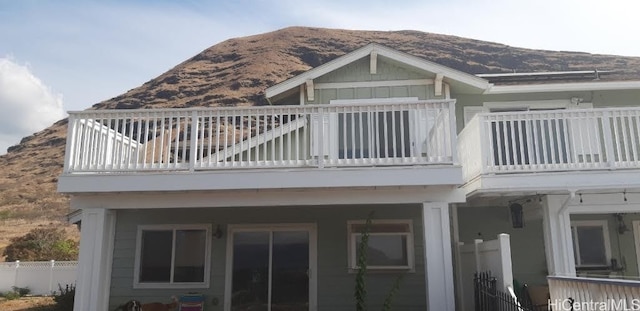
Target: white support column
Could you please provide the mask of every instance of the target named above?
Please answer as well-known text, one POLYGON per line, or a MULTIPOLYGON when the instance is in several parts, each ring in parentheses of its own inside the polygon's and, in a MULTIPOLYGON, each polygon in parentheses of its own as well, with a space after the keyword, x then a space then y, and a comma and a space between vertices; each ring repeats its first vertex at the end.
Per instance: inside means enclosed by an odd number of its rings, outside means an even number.
POLYGON ((569 207, 563 208, 563 206, 571 204, 567 195, 550 195, 545 197, 543 208, 543 230, 548 271, 550 275, 575 276, 576 272, 575 267, 570 218, 569 207))
POLYGON ((115 227, 115 212, 102 208, 90 208, 82 210, 82 224, 79 259, 74 306, 74 311, 107 311, 111 275, 112 255, 115 227))
POLYGON ((424 258, 425 262, 428 310, 455 310, 454 280, 449 219, 449 212, 448 203, 442 202, 424 202, 423 207, 424 258))
POLYGON ((314 83, 312 79, 308 79, 310 80, 306 80, 305 84, 306 86, 307 100, 310 101, 314 101, 314 83))
POLYGON ((437 73, 434 82, 434 95, 437 96, 442 96, 443 90, 443 79, 444 77, 442 73, 437 73))

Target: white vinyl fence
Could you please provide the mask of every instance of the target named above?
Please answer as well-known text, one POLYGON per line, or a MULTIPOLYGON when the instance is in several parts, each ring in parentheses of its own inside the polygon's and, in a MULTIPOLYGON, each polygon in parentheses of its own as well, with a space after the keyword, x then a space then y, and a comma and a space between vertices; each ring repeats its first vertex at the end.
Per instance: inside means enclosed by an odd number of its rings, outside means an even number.
POLYGON ((498 289, 502 291, 508 291, 513 288, 513 281, 510 242, 510 235, 502 233, 498 235, 496 240, 486 241, 476 239, 473 244, 467 244, 461 243, 459 246, 460 266, 459 285, 460 296, 463 300, 458 302, 462 310, 473 310, 474 306, 474 274, 477 273, 490 271, 497 280, 498 289))
POLYGON ((66 284, 75 284, 76 280, 77 261, 52 261, 28 262, 7 262, 0 263, 0 292, 11 291, 13 287, 25 288, 29 288, 32 295, 49 295, 58 290, 58 283, 64 288, 66 284))

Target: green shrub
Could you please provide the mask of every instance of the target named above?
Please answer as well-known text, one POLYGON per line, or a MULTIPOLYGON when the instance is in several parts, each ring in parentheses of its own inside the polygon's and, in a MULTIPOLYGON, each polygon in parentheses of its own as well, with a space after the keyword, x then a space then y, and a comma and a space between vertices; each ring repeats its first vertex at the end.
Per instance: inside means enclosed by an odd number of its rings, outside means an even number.
MULTIPOLYGON (((365 277, 367 273, 367 258, 369 237, 372 224, 372 220, 374 216, 374 212, 370 212, 366 220, 365 225, 361 234, 361 241, 358 249, 357 264, 357 271, 355 279, 355 287, 354 296, 356 304, 356 311, 367 311, 366 299, 367 293, 365 277)), ((385 297, 382 307, 382 311, 390 311, 392 308, 393 299, 398 291, 403 278, 402 274, 397 277, 388 293, 385 297)))
POLYGON ((18 299, 21 297, 19 293, 15 291, 10 291, 6 292, 0 292, 0 297, 2 297, 8 300, 13 300, 18 299))
POLYGON ((11 291, 4 292, 0 292, 0 297, 2 297, 8 300, 13 300, 18 299, 21 297, 28 295, 31 291, 28 287, 22 287, 24 288, 13 286, 11 291))
POLYGON ((31 292, 30 288, 28 287, 21 287, 13 286, 12 288, 14 292, 18 293, 20 297, 23 297, 30 294, 31 292))
POLYGON ((361 242, 359 246, 357 261, 357 270, 354 295, 356 302, 356 311, 367 311, 366 302, 366 298, 367 294, 365 277, 367 269, 367 262, 368 242, 373 215, 375 213, 371 212, 367 218, 365 226, 361 236, 361 242))
POLYGON ((75 284, 67 284, 64 288, 58 283, 59 292, 54 292, 53 298, 56 303, 52 310, 53 311, 73 311, 74 300, 75 292, 75 284))
POLYGON ((4 250, 2 255, 6 257, 6 261, 12 262, 17 260, 28 261, 68 260, 76 260, 78 253, 78 243, 66 237, 64 230, 55 228, 37 228, 32 230, 23 236, 11 239, 9 244, 4 250))

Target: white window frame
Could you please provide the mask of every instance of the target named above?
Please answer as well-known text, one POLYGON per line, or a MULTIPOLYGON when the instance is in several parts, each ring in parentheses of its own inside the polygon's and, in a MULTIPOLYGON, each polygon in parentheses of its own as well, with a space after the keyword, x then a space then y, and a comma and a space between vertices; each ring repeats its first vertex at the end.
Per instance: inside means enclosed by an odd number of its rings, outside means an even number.
MULTIPOLYGON (((227 311, 231 309, 232 284, 233 270, 233 238, 235 232, 270 232, 271 234, 275 231, 307 231, 309 234, 309 310, 317 310, 317 277, 318 273, 317 262, 317 225, 313 223, 275 223, 271 224, 228 224, 227 229, 225 277, 224 303, 223 310, 227 311)), ((272 282, 269 282, 269 291, 271 291, 272 282)))
POLYGON ((609 266, 612 258, 611 251, 610 239, 607 220, 581 220, 577 221, 571 221, 572 241, 575 246, 574 253, 575 251, 576 268, 602 267, 609 266), (581 264, 581 260, 580 256, 577 229, 577 228, 582 226, 589 227, 601 227, 603 231, 603 236, 605 253, 606 263, 603 265, 585 265, 581 264))
MULTIPOLYGON (((402 270, 411 272, 415 272, 415 259, 413 223, 411 219, 383 219, 379 220, 372 220, 372 225, 383 224, 404 224, 408 226, 408 232, 379 232, 371 231, 369 236, 382 236, 386 235, 391 236, 406 236, 407 266, 379 266, 367 265, 367 270, 377 271, 392 270, 402 270)), ((357 249, 357 243, 362 234, 353 230, 353 225, 362 225, 366 224, 366 220, 353 220, 347 222, 348 250, 348 266, 349 272, 354 272, 358 270, 356 257, 357 249)))
POLYGON ((133 289, 142 288, 209 288, 210 284, 211 253, 212 231, 212 224, 163 224, 161 225, 139 225, 137 229, 136 248, 134 271, 133 284, 133 289), (173 231, 171 274, 171 279, 174 272, 175 248, 175 230, 204 230, 206 238, 205 242, 204 277, 203 282, 158 282, 154 283, 146 282, 140 282, 139 279, 141 259, 142 243, 142 235, 143 231, 173 231))
MULTIPOLYGON (((324 149, 324 156, 328 156, 331 159, 338 159, 338 150, 339 134, 337 130, 338 118, 338 113, 329 113, 324 115, 324 124, 325 130, 323 134, 324 139, 323 143, 324 149)), ((426 133, 427 123, 426 125, 427 116, 419 115, 412 111, 409 117, 409 131, 411 147, 411 155, 421 154, 415 148, 423 146, 414 142, 425 142, 427 138, 425 134, 420 135, 419 133, 426 133)), ((347 99, 334 99, 329 101, 329 105, 342 104, 354 105, 355 104, 389 104, 424 101, 416 97, 390 97, 388 98, 347 99)), ((312 155, 317 155, 319 142, 315 140, 316 136, 312 134, 312 155)), ((312 133, 318 131, 320 120, 312 120, 312 133)))

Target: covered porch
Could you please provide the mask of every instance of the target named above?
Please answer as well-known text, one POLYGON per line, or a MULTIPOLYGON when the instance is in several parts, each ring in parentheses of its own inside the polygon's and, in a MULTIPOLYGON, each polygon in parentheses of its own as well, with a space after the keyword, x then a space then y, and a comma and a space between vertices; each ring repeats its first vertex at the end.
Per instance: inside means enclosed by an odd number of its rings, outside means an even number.
POLYGON ((476 195, 463 204, 458 204, 454 212, 457 223, 454 228, 458 233, 454 240, 468 244, 477 239, 490 239, 500 233, 509 233, 514 286, 526 284, 532 290, 545 292, 552 300, 572 298, 577 301, 595 301, 601 297, 628 297, 640 278, 640 194, 636 188, 624 189, 595 189, 553 194, 543 194, 539 191, 476 195), (594 280, 617 280, 611 284, 594 280))
POLYGON ((372 211, 377 244, 370 255, 375 264, 370 267, 368 275, 369 306, 379 306, 398 275, 404 276, 393 306, 395 310, 451 310, 455 309, 453 271, 449 230, 449 202, 461 200, 452 187, 430 188, 417 187, 408 189, 329 189, 310 191, 251 191, 144 194, 140 193, 74 196, 73 207, 82 207, 82 237, 76 306, 77 310, 111 310, 126 300, 161 301, 173 295, 195 292, 205 295, 207 309, 237 310, 240 305, 271 306, 271 310, 325 310, 353 310, 354 273, 353 269, 354 247, 360 226, 372 211), (144 260, 145 250, 141 239, 161 239, 163 232, 174 232, 175 246, 179 248, 179 236, 186 234, 194 238, 183 241, 192 251, 188 257, 175 256, 165 279, 158 277, 157 256, 150 262, 144 260), (257 270, 250 267, 259 263, 269 263, 257 270), (303 282, 304 286, 285 286, 293 282, 303 282), (390 248, 383 246, 389 243, 398 244, 390 248), (258 262, 260 258, 270 259, 258 262))

